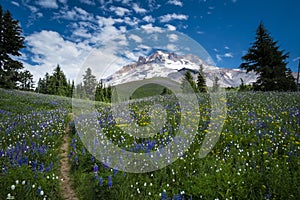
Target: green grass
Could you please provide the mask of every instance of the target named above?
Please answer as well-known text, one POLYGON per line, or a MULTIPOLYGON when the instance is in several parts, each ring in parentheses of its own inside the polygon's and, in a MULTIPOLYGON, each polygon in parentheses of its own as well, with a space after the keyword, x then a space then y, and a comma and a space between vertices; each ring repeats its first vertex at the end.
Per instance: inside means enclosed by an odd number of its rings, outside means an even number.
MULTIPOLYGON (((300 199, 300 171, 299 167, 300 141, 300 93, 292 93, 228 92, 226 101, 227 109, 227 116, 216 116, 225 121, 219 140, 208 155, 202 159, 198 157, 204 137, 210 134, 207 126, 211 123, 210 108, 207 93, 199 96, 200 104, 199 129, 193 142, 181 158, 164 168, 149 173, 127 173, 103 165, 88 152, 75 129, 78 125, 88 123, 83 117, 75 113, 76 122, 70 142, 70 159, 72 166, 71 174, 79 199, 218 199, 300 199), (93 169, 96 163, 99 169, 96 174, 93 169), (109 187, 109 176, 113 186, 109 187)), ((50 199, 61 199, 58 173, 59 161, 58 151, 67 121, 67 114, 71 112, 71 99, 25 92, 4 90, 0 89, 1 96, 0 103, 0 199, 6 199, 8 194, 18 199, 42 199, 46 196, 50 199)), ((125 148, 129 151, 145 152, 148 148, 138 148, 134 142, 144 145, 155 140, 155 145, 149 150, 153 152, 171 142, 180 123, 178 116, 182 113, 175 99, 163 96, 161 101, 155 101, 151 98, 143 99, 133 103, 131 107, 133 111, 131 117, 136 118, 138 123, 146 127, 153 117, 148 108, 151 104, 159 102, 164 105, 173 105, 167 108, 167 124, 163 131, 145 139, 139 139, 131 136, 123 131, 123 126, 119 126, 111 116, 110 104, 96 103, 96 107, 102 114, 101 120, 106 131, 106 136, 115 144, 125 148)), ((140 89, 146 91, 156 86, 153 81, 140 89)), ((90 102, 82 101, 89 110, 90 102)), ((132 85, 127 85, 120 89, 132 88, 132 85)))
POLYGON ((67 121, 66 115, 71 109, 70 99, 60 97, 38 94, 34 93, 0 89, 0 169, 0 199, 12 198, 17 199, 61 199, 60 189, 59 164, 59 150, 67 121))
MULTIPOLYGON (((219 139, 211 152, 204 158, 199 158, 199 153, 203 139, 208 132, 207 125, 210 121, 210 110, 209 101, 203 101, 200 106, 201 113, 198 134, 184 156, 165 168, 152 172, 140 174, 129 173, 113 170, 114 166, 106 168, 90 154, 80 140, 77 133, 74 133, 72 144, 72 172, 74 176, 74 186, 78 189, 78 193, 81 199, 96 198, 107 199, 164 199, 169 198, 190 199, 299 199, 300 195, 299 183, 300 177, 299 163, 300 143, 300 95, 296 93, 254 93, 250 92, 236 93, 232 92, 227 94, 227 116, 217 116, 221 119, 225 119, 225 123, 219 139), (92 169, 96 163, 99 167, 99 171, 95 174, 92 169), (108 176, 111 176, 113 185, 109 188, 108 181, 108 176), (87 181, 94 183, 86 186, 87 181)), ((133 141, 142 144, 146 144, 150 141, 157 141, 151 151, 155 151, 159 148, 167 144, 170 129, 152 137, 144 140, 130 137, 117 126, 111 125, 107 130, 106 136, 112 140, 115 145, 134 147, 133 141), (121 135, 126 139, 119 141, 121 135)), ((198 98, 207 99, 206 95, 198 98)), ((149 98, 144 104, 149 105, 149 98)), ((176 128, 176 122, 171 127, 176 128)), ((145 148, 138 151, 144 152, 145 148)), ((83 123, 89 123, 85 119, 83 123)), ((101 112, 107 110, 103 108, 101 112)))

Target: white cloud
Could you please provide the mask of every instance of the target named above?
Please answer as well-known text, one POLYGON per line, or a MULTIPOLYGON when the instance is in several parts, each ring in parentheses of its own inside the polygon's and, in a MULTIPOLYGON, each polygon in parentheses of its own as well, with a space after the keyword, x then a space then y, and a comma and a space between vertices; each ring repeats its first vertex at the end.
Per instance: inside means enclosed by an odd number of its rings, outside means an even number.
POLYGON ((174 34, 169 34, 168 37, 170 41, 170 42, 174 42, 178 41, 178 35, 174 34))
POLYGON ((170 4, 182 7, 183 5, 183 3, 179 0, 170 0, 166 3, 170 4))
POLYGON ((81 65, 87 54, 92 48, 82 43, 75 43, 66 40, 59 35, 59 33, 52 31, 47 31, 43 30, 43 31, 36 33, 30 35, 26 37, 26 43, 29 51, 34 55, 30 57, 33 62, 37 63, 37 65, 31 65, 27 63, 24 66, 33 73, 35 81, 44 76, 46 72, 52 73, 55 66, 59 64, 69 79, 75 79, 81 65))
POLYGON ((57 9, 58 7, 57 1, 55 0, 38 0, 37 2, 36 0, 36 5, 38 5, 44 8, 46 8, 57 9))
POLYGON ((165 31, 160 27, 153 26, 150 22, 150 24, 144 25, 141 26, 142 29, 146 31, 146 33, 161 33, 165 31))
POLYGON ((174 14, 167 14, 160 17, 159 18, 162 23, 169 22, 169 21, 177 19, 178 20, 187 20, 188 18, 188 16, 186 15, 181 14, 177 14, 173 13, 174 14))
POLYGON ((216 54, 216 57, 218 62, 222 61, 222 55, 218 54, 216 54))
POLYGON ((130 10, 126 9, 128 8, 119 7, 111 6, 110 9, 110 11, 114 12, 115 14, 121 17, 123 17, 126 13, 130 13, 130 10))
POLYGON ((127 5, 132 1, 130 0, 122 0, 122 3, 126 5, 127 5))
POLYGON ((81 8, 77 7, 75 7, 71 10, 69 10, 61 9, 59 13, 55 14, 54 18, 57 19, 63 19, 76 21, 78 20, 89 21, 93 21, 94 19, 93 15, 89 13, 81 8))
POLYGON ((142 8, 139 7, 137 3, 133 3, 132 5, 132 9, 137 13, 145 13, 148 11, 146 9, 142 8))
POLYGON ((131 26, 135 26, 139 24, 140 20, 139 19, 135 17, 131 18, 129 17, 125 17, 123 21, 127 24, 131 26))
POLYGON ((174 52, 178 50, 177 46, 173 44, 168 44, 166 47, 166 49, 172 52, 173 51, 174 52))
POLYGON ((75 29, 72 33, 73 36, 78 37, 82 39, 88 39, 92 37, 92 34, 88 32, 88 30, 84 28, 79 28, 75 29))
POLYGON ((111 18, 100 18, 99 16, 98 21, 100 29, 99 32, 89 33, 81 27, 75 30, 75 33, 80 37, 89 37, 89 39, 77 42, 73 42, 65 39, 58 33, 53 31, 43 31, 30 35, 26 37, 26 44, 32 55, 26 57, 31 58, 30 62, 24 63, 25 68, 31 71, 34 76, 34 80, 36 83, 38 79, 44 76, 46 72, 52 73, 54 68, 58 64, 61 66, 68 79, 75 80, 75 83, 79 83, 80 80, 76 80, 84 72, 87 67, 91 67, 97 78, 102 78, 107 76, 114 72, 126 64, 125 60, 120 58, 117 54, 122 53, 124 45, 127 45, 127 40, 123 32, 115 27, 114 26, 114 20, 111 18), (95 44, 100 48, 96 49, 89 45, 89 43, 95 44), (37 64, 28 64, 33 62, 37 64), (98 66, 100 62, 102 66, 98 66))
POLYGON ((236 0, 232 0, 233 3, 236 3, 238 1, 236 0))
POLYGON ((172 25, 168 24, 166 24, 165 27, 171 31, 175 31, 176 29, 176 27, 172 25))
POLYGON ((95 5, 95 2, 92 0, 80 0, 80 2, 88 5, 95 5))
POLYGON ((155 19, 151 16, 150 15, 148 16, 143 17, 143 20, 146 22, 150 23, 154 23, 155 21, 155 19))
POLYGON ((224 56, 226 58, 233 58, 233 54, 231 53, 225 53, 224 56))
POLYGON ((227 50, 231 49, 226 45, 223 47, 227 50))
POLYGON ((121 34, 122 32, 113 25, 117 22, 118 22, 118 19, 114 19, 110 17, 108 18, 103 17, 101 16, 97 16, 99 28, 100 28, 99 33, 96 33, 94 39, 93 37, 94 42, 93 40, 94 43, 98 43, 100 42, 105 43, 117 38, 118 38, 119 41, 125 39, 121 34))
POLYGON ((216 54, 217 61, 219 62, 223 60, 223 58, 233 58, 234 57, 232 53, 230 52, 224 54, 223 55, 219 54, 216 54))
POLYGON ((65 4, 66 4, 68 0, 58 0, 60 3, 65 4))
POLYGON ((141 43, 142 42, 142 38, 134 34, 131 34, 129 37, 129 39, 131 39, 138 43, 141 43))

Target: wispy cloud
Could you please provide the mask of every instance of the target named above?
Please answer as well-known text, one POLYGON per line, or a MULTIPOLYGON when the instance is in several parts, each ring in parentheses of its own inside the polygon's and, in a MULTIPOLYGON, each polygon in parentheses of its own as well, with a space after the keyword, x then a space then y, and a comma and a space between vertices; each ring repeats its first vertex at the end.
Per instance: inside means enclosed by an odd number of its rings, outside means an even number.
POLYGON ((17 2, 13 1, 11 1, 12 4, 18 7, 21 5, 17 2))
POLYGON ((172 20, 187 20, 188 18, 188 16, 186 15, 181 14, 177 14, 173 13, 174 14, 167 14, 159 17, 160 21, 161 22, 163 23, 168 22, 172 20))
POLYGON ((133 3, 132 5, 132 9, 137 13, 145 13, 148 11, 146 9, 139 7, 139 6, 137 3, 133 3))
POLYGON ((155 18, 154 18, 150 15, 143 17, 143 20, 146 22, 150 23, 154 23, 155 22, 155 18))
POLYGON ((93 21, 94 19, 93 15, 89 13, 83 9, 78 7, 74 7, 72 10, 68 10, 64 9, 60 10, 58 14, 57 12, 54 17, 56 19, 63 19, 75 21, 79 20, 88 21, 93 21))
POLYGON ((162 28, 160 27, 158 27, 154 26, 150 23, 151 24, 143 25, 140 27, 148 33, 160 33, 164 32, 162 28))
POLYGON ((80 2, 88 5, 95 5, 95 2, 92 0, 80 0, 80 2))
POLYGON ((233 58, 233 54, 231 53, 225 53, 223 56, 226 58, 233 58))
POLYGON ((216 54, 217 61, 219 62, 223 60, 223 58, 233 58, 233 56, 234 58, 233 53, 229 52, 222 55, 223 54, 216 54))
POLYGON ((178 6, 182 7, 183 5, 183 3, 179 0, 170 0, 166 3, 171 4, 177 6, 178 6))
POLYGON ((173 31, 177 30, 176 29, 176 27, 170 24, 166 24, 165 26, 168 30, 173 31))
POLYGON ((169 34, 168 37, 170 42, 174 42, 178 41, 178 35, 176 34, 169 34))
POLYGON ((142 42, 142 38, 137 35, 133 34, 131 34, 131 36, 130 34, 128 38, 133 40, 138 43, 141 43, 142 42))
POLYGON ((38 5, 44 8, 57 9, 58 7, 57 1, 55 0, 38 0, 37 2, 36 0, 36 5, 38 5))
POLYGON ((130 10, 126 8, 120 7, 111 6, 109 10, 115 13, 117 16, 122 17, 127 13, 130 13, 130 10))

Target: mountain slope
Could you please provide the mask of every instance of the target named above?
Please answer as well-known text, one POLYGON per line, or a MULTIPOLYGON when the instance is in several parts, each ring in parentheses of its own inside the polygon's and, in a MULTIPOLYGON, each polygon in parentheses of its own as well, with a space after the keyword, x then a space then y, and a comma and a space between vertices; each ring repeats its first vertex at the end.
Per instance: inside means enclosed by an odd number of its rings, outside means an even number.
POLYGON ((201 64, 203 66, 203 70, 206 80, 207 86, 212 86, 215 76, 219 76, 219 84, 223 87, 235 87, 241 84, 241 80, 242 78, 245 84, 250 84, 256 81, 257 75, 254 73, 246 73, 246 71, 238 69, 229 69, 219 68, 208 64, 196 56, 191 54, 180 56, 172 52, 164 52, 158 50, 149 56, 145 57, 140 56, 137 61, 131 64, 125 66, 110 76, 103 80, 104 83, 108 85, 117 85, 128 82, 152 78, 155 77, 165 77, 173 80, 177 82, 181 82, 183 76, 187 70, 191 71, 196 81, 196 78, 201 64))

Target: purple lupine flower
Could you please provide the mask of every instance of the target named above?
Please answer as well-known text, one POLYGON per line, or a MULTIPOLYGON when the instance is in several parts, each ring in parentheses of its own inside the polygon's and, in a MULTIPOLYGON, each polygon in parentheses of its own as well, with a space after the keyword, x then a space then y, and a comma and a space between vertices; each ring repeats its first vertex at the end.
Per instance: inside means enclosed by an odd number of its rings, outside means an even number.
POLYGON ((167 200, 167 196, 166 192, 162 192, 162 197, 161 195, 162 199, 163 200, 167 200))
POLYGON ((103 178, 101 176, 99 180, 99 185, 102 186, 103 184, 103 178))
POLYGON ((82 147, 82 154, 85 155, 85 149, 86 148, 82 147))
POLYGON ((116 175, 118 172, 118 167, 116 165, 113 170, 114 175, 116 175))
POLYGON ((110 174, 108 177, 108 184, 109 188, 111 188, 113 183, 112 182, 112 176, 110 174))
POLYGON ((39 170, 38 171, 42 172, 44 168, 44 164, 42 162, 39 166, 39 170))
POLYGON ((93 169, 93 172, 96 173, 98 172, 98 166, 95 162, 93 169))

